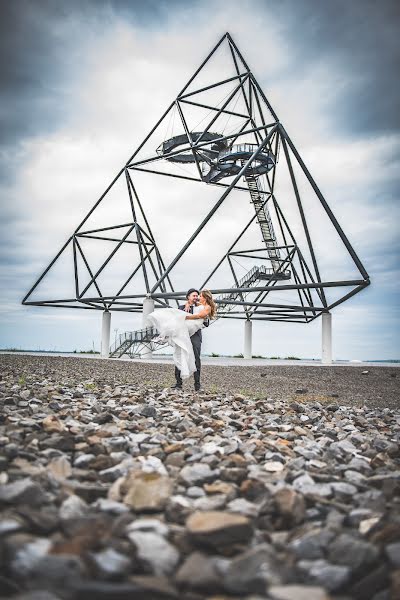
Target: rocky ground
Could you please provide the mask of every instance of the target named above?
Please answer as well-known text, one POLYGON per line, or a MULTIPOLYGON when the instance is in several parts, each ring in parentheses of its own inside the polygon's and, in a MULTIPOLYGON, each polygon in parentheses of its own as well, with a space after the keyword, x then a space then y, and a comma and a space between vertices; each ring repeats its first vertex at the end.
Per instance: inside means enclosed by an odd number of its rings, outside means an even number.
POLYGON ((241 598, 248 600, 387 600, 400 598, 400 411, 396 406, 396 369, 374 368, 365 374, 358 368, 282 367, 250 368, 208 367, 204 377, 205 393, 177 392, 162 387, 172 383, 170 366, 91 360, 0 355, 0 596, 23 600, 189 600, 241 598), (365 397, 353 397, 350 389, 365 390, 365 397))

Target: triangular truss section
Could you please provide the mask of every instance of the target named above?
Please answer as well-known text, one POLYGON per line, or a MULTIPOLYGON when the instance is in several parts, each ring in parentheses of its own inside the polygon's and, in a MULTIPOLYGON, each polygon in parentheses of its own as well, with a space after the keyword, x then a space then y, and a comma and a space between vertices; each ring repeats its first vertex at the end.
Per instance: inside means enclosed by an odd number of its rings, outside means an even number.
POLYGON ((183 297, 183 292, 174 292, 170 278, 179 270, 190 247, 210 230, 222 205, 238 194, 242 197, 236 231, 228 231, 232 238, 213 267, 209 266, 201 283, 216 293, 220 317, 259 320, 309 322, 349 298, 369 284, 369 276, 264 93, 231 36, 227 32, 209 54, 129 159, 124 167, 26 297, 24 303, 135 311, 139 310, 144 296, 151 296, 160 306, 183 297), (151 230, 133 181, 142 176, 154 178, 158 176, 202 183, 212 187, 219 194, 209 211, 181 249, 173 253, 174 258, 165 266, 151 230), (32 296, 39 293, 41 285, 64 252, 72 248, 74 264, 74 295, 54 300, 35 300, 32 296), (102 249, 89 256, 89 244, 101 241, 102 249), (122 183, 124 187, 115 201, 111 200, 112 212, 107 208, 112 195, 122 183), (130 216, 127 220, 116 209, 123 205, 130 216), (106 224, 90 225, 102 213, 106 224), (118 274, 110 275, 113 266, 118 274))
MULTIPOLYGON (((123 169, 95 205, 89 212, 34 285, 23 300, 24 304, 48 306, 141 312, 142 302, 129 298, 134 295, 143 299, 165 271, 165 266, 129 172, 123 169), (55 287, 59 290, 63 289, 63 294, 55 299, 51 297, 55 287)), ((174 292, 169 276, 162 284, 163 292, 174 292)), ((161 306, 170 304, 168 300, 157 300, 161 306)))

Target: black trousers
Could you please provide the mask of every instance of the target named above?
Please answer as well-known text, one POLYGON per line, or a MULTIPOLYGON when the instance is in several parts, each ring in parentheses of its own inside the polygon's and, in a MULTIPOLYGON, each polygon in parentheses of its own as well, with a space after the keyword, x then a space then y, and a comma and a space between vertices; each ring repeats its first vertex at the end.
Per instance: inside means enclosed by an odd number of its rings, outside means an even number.
MULTIPOLYGON (((200 386, 201 359, 200 358, 201 352, 201 348, 202 340, 200 330, 190 337, 195 357, 196 372, 195 370, 194 375, 194 381, 196 386, 200 386)), ((175 367, 175 375, 177 385, 182 385, 182 380, 180 370, 175 367)))

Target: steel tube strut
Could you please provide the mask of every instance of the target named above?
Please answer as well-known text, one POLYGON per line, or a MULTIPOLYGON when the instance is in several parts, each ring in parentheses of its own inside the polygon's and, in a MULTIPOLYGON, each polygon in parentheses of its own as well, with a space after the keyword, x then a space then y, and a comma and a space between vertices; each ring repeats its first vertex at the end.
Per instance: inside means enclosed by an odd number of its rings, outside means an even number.
POLYGON ((320 201, 322 205, 332 222, 336 230, 360 272, 364 279, 368 280, 369 276, 368 274, 346 236, 340 226, 334 215, 324 198, 318 187, 307 168, 305 164, 294 145, 283 126, 279 123, 279 128, 282 134, 289 145, 292 151, 304 172, 313 189, 320 201))

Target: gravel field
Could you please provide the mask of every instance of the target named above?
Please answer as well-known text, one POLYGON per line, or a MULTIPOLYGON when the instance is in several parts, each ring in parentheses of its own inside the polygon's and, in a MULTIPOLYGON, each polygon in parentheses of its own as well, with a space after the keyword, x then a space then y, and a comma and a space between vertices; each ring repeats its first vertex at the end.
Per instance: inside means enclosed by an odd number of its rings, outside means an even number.
MULTIPOLYGON (((400 372, 398 368, 374 366, 363 369, 357 366, 281 366, 266 366, 260 367, 246 366, 228 367, 203 365, 202 384, 205 390, 213 393, 218 392, 239 393, 260 398, 287 399, 317 400, 323 402, 335 401, 345 405, 396 408, 400 407, 400 372)), ((143 363, 126 361, 76 358, 72 357, 30 356, 0 354, 0 372, 10 372, 26 377, 43 376, 59 377, 60 382, 71 378, 75 381, 93 380, 114 385, 121 384, 131 384, 141 389, 146 388, 162 389, 174 384, 173 365, 143 363)), ((192 391, 192 379, 183 385, 187 391, 192 391)))
POLYGON ((0 357, 0 598, 19 600, 398 600, 400 596, 400 411, 397 407, 398 378, 395 368, 371 367, 364 375, 362 368, 281 366, 255 367, 205 367, 205 392, 175 391, 166 387, 173 382, 172 367, 167 365, 9 354, 0 357))

